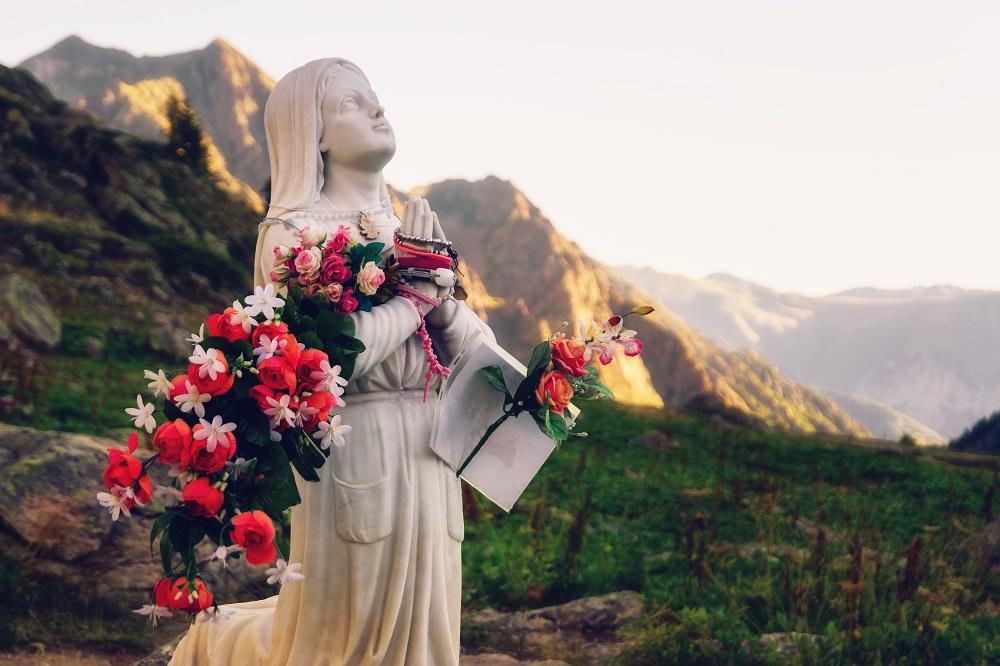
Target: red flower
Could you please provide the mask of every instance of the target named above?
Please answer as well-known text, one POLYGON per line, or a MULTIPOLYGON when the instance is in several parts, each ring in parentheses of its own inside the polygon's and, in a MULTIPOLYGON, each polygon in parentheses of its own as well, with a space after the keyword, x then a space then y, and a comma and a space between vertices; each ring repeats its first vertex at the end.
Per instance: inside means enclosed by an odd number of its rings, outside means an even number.
POLYGON ((157 430, 153 438, 153 444, 159 452, 158 460, 163 463, 171 464, 181 462, 189 448, 192 440, 192 431, 186 422, 181 419, 176 420, 162 424, 157 430))
POLYGON ((293 368, 297 366, 300 353, 299 343, 292 333, 277 336, 278 347, 285 361, 293 368))
POLYGON ((175 579, 163 578, 154 585, 153 594, 155 606, 168 608, 192 614, 197 614, 213 606, 214 598, 200 577, 195 578, 194 585, 190 587, 186 577, 180 577, 175 579))
POLYGON ((245 512, 237 515, 231 520, 233 527, 231 536, 234 543, 245 548, 248 563, 255 565, 273 562, 277 554, 273 541, 275 534, 275 529, 271 520, 263 511, 256 510, 251 512, 245 512))
POLYGON ((561 415, 573 396, 573 389, 562 373, 550 370, 543 374, 535 391, 535 395, 541 405, 546 404, 546 393, 549 400, 548 407, 549 411, 561 415))
POLYGON ((299 356, 296 368, 297 377, 302 389, 311 390, 315 387, 317 382, 312 377, 312 373, 317 372, 321 372, 321 365, 323 361, 329 362, 329 358, 326 353, 318 349, 305 349, 299 356))
POLYGON ((358 308, 358 301, 353 295, 353 289, 348 288, 343 291, 338 305, 337 310, 345 314, 351 314, 358 308))
POLYGON ((225 365, 225 369, 217 372, 215 379, 212 379, 211 375, 207 373, 203 376, 199 375, 199 366, 195 364, 189 365, 188 370, 187 379, 198 388, 199 393, 208 393, 214 396, 217 396, 227 392, 232 386, 234 381, 234 376, 229 373, 229 368, 228 363, 221 352, 217 352, 217 358, 221 363, 225 365))
POLYGON ((104 472, 104 482, 107 489, 112 489, 116 486, 127 488, 131 487, 139 478, 142 473, 142 462, 136 457, 117 449, 108 449, 110 461, 104 472))
POLYGON ((274 390, 263 384, 256 384, 248 392, 249 396, 255 400, 262 411, 263 410, 271 407, 271 406, 267 399, 268 397, 279 399, 274 390))
POLYGON ((320 422, 329 420, 329 412, 336 404, 336 400, 333 395, 327 392, 314 392, 306 399, 300 403, 299 410, 305 407, 319 410, 314 414, 306 415, 302 427, 309 431, 315 429, 320 422))
POLYGON ((296 376, 295 367, 289 364, 283 356, 272 356, 259 363, 257 367, 259 372, 258 377, 265 386, 277 391, 294 391, 296 384, 296 376))
MULTIPOLYGON (((236 440, 234 435, 230 432, 221 433, 229 441, 229 446, 225 447, 218 443, 210 453, 207 449, 208 439, 199 439, 193 438, 190 446, 188 458, 191 466, 200 471, 211 474, 221 470, 229 459, 234 456, 236 449, 236 440)), ((191 432, 196 433, 205 428, 199 423, 191 432)))
POLYGON ((337 231, 339 232, 329 239, 324 247, 324 253, 341 253, 350 242, 350 238, 348 234, 342 231, 337 231))
POLYGON ((125 503, 129 505, 126 507, 130 509, 137 503, 144 505, 150 501, 153 492, 151 478, 147 475, 143 475, 133 488, 134 500, 127 500, 125 503))
POLYGON ((214 517, 220 510, 224 502, 224 495, 222 491, 212 486, 208 477, 202 476, 190 482, 184 487, 183 494, 184 506, 194 515, 209 518, 214 517))
POLYGON ((585 343, 574 339, 567 338, 561 333, 557 333, 550 343, 552 359, 555 368, 563 373, 575 376, 582 376, 587 374, 585 367, 587 347, 585 343))
POLYGON ((320 279, 325 284, 337 283, 342 284, 346 283, 352 275, 351 271, 347 266, 343 258, 337 254, 327 254, 323 260, 320 272, 320 279))
POLYGON ((170 381, 171 387, 165 394, 165 400, 172 400, 174 396, 187 393, 186 382, 189 381, 186 373, 175 377, 170 381))
POLYGON ((273 340, 278 336, 288 332, 288 326, 283 322, 273 322, 263 323, 254 328, 251 338, 254 348, 260 346, 259 339, 261 335, 268 335, 269 339, 273 340))
POLYGON ((238 313, 235 308, 229 307, 221 314, 214 314, 209 317, 207 321, 210 335, 215 336, 220 336, 231 342, 242 340, 250 340, 252 334, 246 331, 242 324, 234 325, 231 322, 231 315, 238 313))

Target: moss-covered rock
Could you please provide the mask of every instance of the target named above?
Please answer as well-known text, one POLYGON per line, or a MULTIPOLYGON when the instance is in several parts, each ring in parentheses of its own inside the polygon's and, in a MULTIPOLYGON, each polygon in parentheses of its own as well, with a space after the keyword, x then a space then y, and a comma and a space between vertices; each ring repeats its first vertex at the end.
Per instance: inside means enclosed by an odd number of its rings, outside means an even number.
POLYGON ((0 312, 20 339, 30 346, 48 350, 58 346, 61 336, 61 325, 58 317, 41 291, 36 285, 18 274, 8 274, 0 279, 0 312))

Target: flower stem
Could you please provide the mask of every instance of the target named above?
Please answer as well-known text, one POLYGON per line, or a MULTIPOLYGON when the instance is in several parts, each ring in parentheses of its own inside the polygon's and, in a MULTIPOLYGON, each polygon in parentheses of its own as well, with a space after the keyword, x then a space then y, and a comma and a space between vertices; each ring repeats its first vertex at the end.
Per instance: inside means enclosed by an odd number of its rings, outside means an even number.
POLYGON ((513 410, 503 414, 499 419, 490 425, 476 446, 457 471, 456 476, 460 476, 476 454, 480 451, 490 436, 495 432, 497 428, 513 414, 513 410))

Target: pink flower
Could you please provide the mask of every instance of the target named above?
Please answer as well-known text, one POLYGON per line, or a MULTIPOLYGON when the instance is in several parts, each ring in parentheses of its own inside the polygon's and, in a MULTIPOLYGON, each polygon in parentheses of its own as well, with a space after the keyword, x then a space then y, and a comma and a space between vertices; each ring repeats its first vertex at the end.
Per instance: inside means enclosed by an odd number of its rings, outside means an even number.
POLYGON ((348 315, 352 313, 358 308, 358 301, 353 295, 353 290, 349 288, 343 291, 341 298, 338 304, 338 311, 348 315))
POLYGON ((374 295, 385 280, 385 273, 373 262, 368 262, 361 268, 356 277, 357 288, 361 293, 369 296, 374 295))
POLYGON ((321 281, 325 284, 330 284, 335 283, 344 284, 352 275, 352 273, 341 256, 336 254, 329 254, 323 260, 320 275, 321 281))
POLYGON ((324 295, 328 298, 331 303, 338 303, 343 292, 343 286, 339 283, 332 283, 322 287, 321 290, 324 295))
POLYGON ((299 230, 298 236, 302 247, 306 249, 314 248, 322 243, 326 238, 326 231, 321 227, 315 227, 307 226, 299 230))
POLYGON ((314 282, 318 279, 321 266, 322 266, 322 253, 317 247, 312 247, 301 252, 295 257, 295 269, 299 274, 299 279, 302 283, 307 284, 314 282))
POLYGON ((351 231, 349 227, 341 225, 338 229, 337 234, 327 242, 325 248, 327 252, 341 253, 351 242, 351 231))

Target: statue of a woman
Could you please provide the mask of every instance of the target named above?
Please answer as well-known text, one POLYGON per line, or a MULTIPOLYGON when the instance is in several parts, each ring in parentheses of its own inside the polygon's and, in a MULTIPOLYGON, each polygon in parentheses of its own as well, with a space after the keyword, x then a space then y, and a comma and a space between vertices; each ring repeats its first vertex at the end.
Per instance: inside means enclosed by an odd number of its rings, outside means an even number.
MULTIPOLYGON (((367 347, 357 360, 341 421, 352 426, 345 446, 334 448, 316 483, 297 480, 302 502, 292 509, 290 562, 301 562, 304 580, 283 585, 277 598, 225 607, 230 616, 215 623, 196 623, 177 649, 172 664, 251 666, 255 664, 302 666, 379 664, 444 666, 458 664, 461 587, 461 544, 464 528, 459 480, 429 447, 434 398, 423 401, 427 358, 417 335, 422 308, 437 353, 445 364, 477 330, 493 335, 465 305, 447 297, 436 307, 398 296, 368 312, 354 312, 357 334, 367 347)), ((395 136, 365 75, 354 64, 337 58, 308 62, 279 80, 264 111, 272 174, 272 202, 258 240, 254 282, 266 285, 276 244, 296 245, 297 230, 307 225, 350 226, 360 243, 378 239, 392 249, 395 229, 412 236, 444 238, 441 227, 425 200, 410 198, 402 222, 393 213, 381 170, 395 152, 395 136)), ((444 288, 429 281, 415 280, 410 285, 431 297, 448 296, 444 288)))

